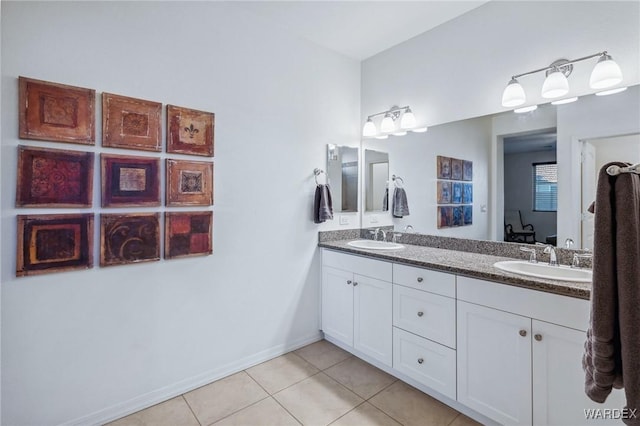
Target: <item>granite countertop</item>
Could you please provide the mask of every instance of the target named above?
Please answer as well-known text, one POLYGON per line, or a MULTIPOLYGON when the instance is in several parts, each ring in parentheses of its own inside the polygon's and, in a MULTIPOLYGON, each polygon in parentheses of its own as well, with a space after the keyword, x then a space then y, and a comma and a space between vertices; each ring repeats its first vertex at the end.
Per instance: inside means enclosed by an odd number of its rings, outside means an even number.
POLYGON ((320 241, 319 247, 341 251, 402 264, 426 268, 520 287, 588 300, 590 296, 591 283, 562 281, 523 276, 499 270, 492 265, 497 261, 514 260, 513 258, 459 251, 407 244, 403 243, 404 248, 400 250, 371 250, 356 248, 346 244, 352 240, 320 241))

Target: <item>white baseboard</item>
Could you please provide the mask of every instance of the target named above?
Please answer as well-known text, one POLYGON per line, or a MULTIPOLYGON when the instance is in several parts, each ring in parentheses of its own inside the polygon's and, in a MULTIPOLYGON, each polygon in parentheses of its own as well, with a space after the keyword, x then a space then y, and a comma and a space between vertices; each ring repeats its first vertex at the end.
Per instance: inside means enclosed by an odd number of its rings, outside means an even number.
POLYGON ((238 372, 281 355, 322 339, 322 335, 319 331, 313 334, 295 341, 281 344, 209 371, 130 399, 79 418, 62 423, 61 426, 92 425, 101 425, 149 407, 238 372))

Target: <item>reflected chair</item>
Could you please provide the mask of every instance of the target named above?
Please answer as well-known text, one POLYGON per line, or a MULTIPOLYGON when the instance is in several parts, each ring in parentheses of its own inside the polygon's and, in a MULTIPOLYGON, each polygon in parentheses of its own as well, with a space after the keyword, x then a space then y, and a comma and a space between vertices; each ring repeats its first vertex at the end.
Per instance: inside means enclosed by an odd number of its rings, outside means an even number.
POLYGON ((505 210, 504 217, 505 237, 505 241, 513 242, 534 244, 536 241, 534 228, 532 224, 523 224, 520 210, 505 210))

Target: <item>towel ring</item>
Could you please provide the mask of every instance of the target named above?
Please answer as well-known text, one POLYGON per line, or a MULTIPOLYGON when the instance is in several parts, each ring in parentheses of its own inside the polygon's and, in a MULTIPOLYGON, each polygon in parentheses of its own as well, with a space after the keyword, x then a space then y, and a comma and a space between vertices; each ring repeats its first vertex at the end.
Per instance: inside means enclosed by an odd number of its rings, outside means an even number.
POLYGON ((404 182, 402 178, 394 174, 393 176, 392 174, 392 180, 393 180, 396 187, 401 188, 403 187, 404 182))
POLYGON ((640 163, 634 165, 625 167, 621 167, 616 165, 609 166, 606 171, 609 175, 614 176, 618 175, 622 173, 631 173, 640 174, 640 163))
POLYGON ((320 174, 324 174, 325 176, 325 183, 328 184, 329 182, 328 176, 327 175, 325 171, 319 168, 315 168, 314 171, 314 177, 316 184, 316 185, 320 185, 318 182, 318 177, 320 174))

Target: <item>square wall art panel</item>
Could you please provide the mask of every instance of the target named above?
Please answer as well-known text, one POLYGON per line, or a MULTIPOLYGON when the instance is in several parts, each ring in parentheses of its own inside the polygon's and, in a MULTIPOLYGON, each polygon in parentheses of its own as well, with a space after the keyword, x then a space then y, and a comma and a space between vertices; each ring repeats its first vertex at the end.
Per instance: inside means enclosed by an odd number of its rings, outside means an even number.
POLYGON ((53 214, 49 215, 18 215, 17 246, 17 258, 16 273, 17 277, 54 272, 87 269, 93 267, 93 214, 53 214))
POLYGON ((16 194, 16 207, 91 207, 92 203, 94 153, 18 146, 18 170, 16 194))
POLYGON ((101 189, 102 207, 147 206, 160 206, 160 160, 156 158, 101 154, 101 189))
POLYGON ((166 206, 208 206, 213 204, 213 163, 167 159, 166 162, 166 206))
POLYGON ((197 212, 165 212, 165 238, 164 257, 168 259, 182 257, 208 255, 212 254, 212 239, 213 213, 210 211, 201 211, 197 212))
POLYGON ((23 77, 19 77, 19 137, 23 139, 32 139, 95 145, 95 90, 42 81, 23 77))
POLYGON ((100 214, 100 266, 120 265, 160 260, 160 240, 159 213, 129 213, 125 214, 100 214))
POLYGON ((162 104, 160 103, 106 93, 102 93, 102 145, 107 147, 153 151, 161 151, 161 116, 162 104))
POLYGON ((171 105, 167 105, 167 152, 172 153, 177 153, 212 157, 214 154, 214 133, 215 115, 212 113, 185 108, 171 105))

